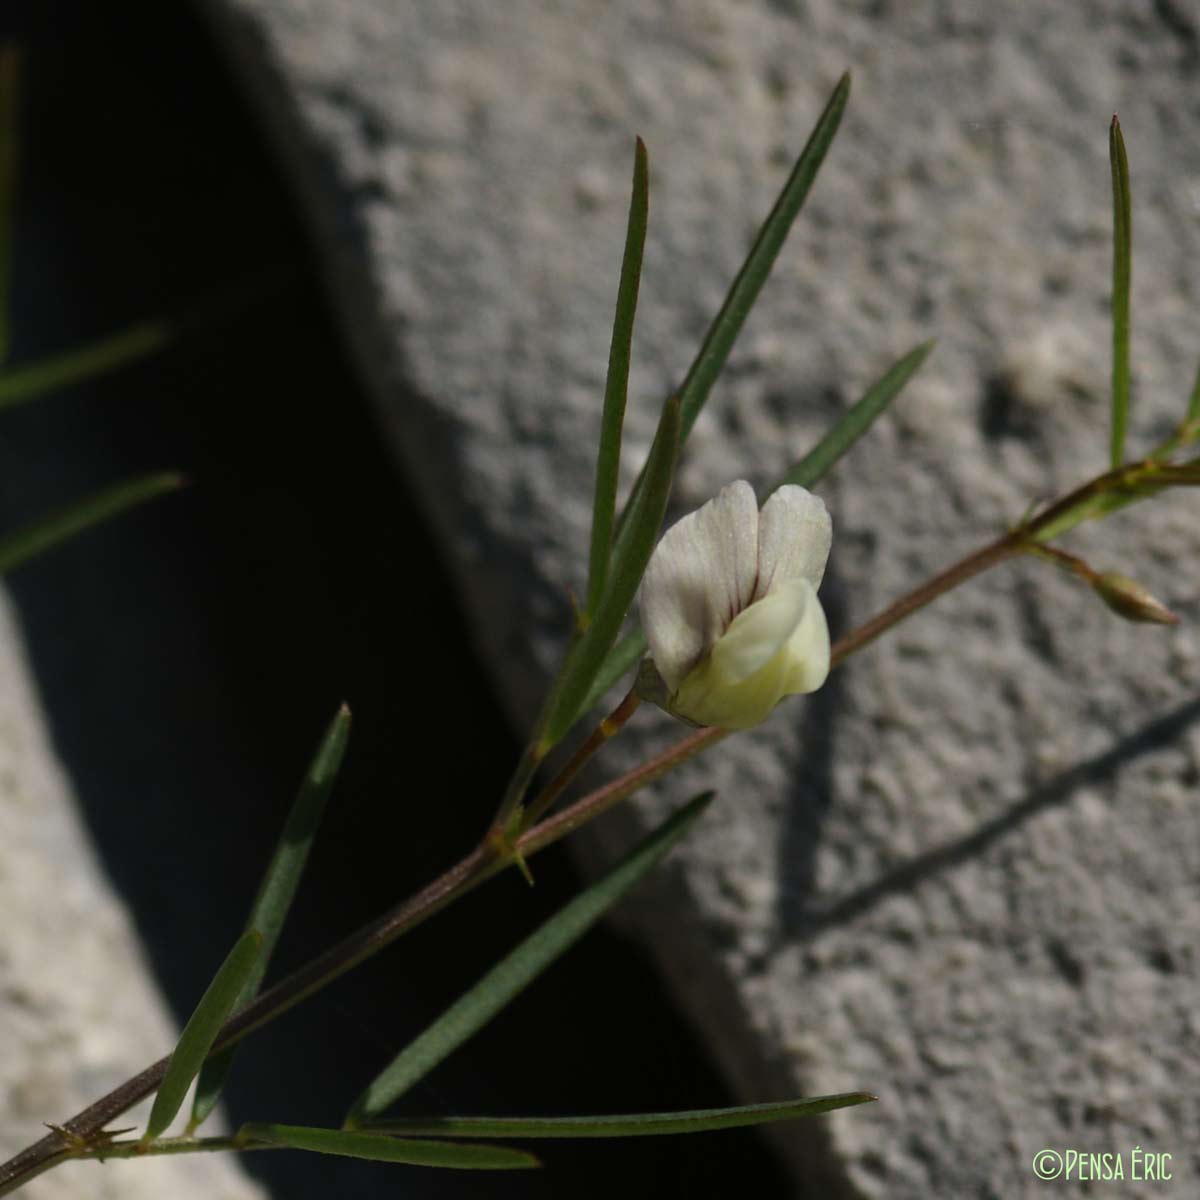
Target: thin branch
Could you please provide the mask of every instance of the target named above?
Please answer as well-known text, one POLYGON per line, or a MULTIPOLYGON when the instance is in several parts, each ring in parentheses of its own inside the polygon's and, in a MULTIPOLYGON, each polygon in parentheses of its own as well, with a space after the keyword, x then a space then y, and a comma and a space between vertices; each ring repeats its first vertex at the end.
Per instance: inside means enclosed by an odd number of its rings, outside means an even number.
MULTIPOLYGON (((707 728, 697 731, 620 778, 588 794, 563 811, 545 819, 514 841, 511 856, 499 856, 488 839, 411 899, 363 927, 266 992, 230 1018, 214 1045, 214 1053, 230 1046, 329 983, 521 857, 529 857, 581 827, 627 797, 730 734, 725 729, 707 728)), ((1149 462, 1128 465, 1103 474, 1047 507, 1039 515, 941 572, 838 641, 831 649, 832 664, 837 665, 920 608, 984 570, 1023 552, 1038 534, 1082 504, 1103 493, 1131 487, 1142 471, 1152 472, 1156 464, 1149 462)), ((63 1124, 64 1133, 52 1132, 0 1166, 0 1197, 10 1193, 34 1176, 72 1155, 70 1139, 95 1137, 110 1122, 157 1087, 169 1060, 162 1058, 63 1124)), ((557 779, 549 785, 552 801, 560 790, 557 779)), ((565 771, 576 765, 577 752, 565 771)))
POLYGON ((523 819, 523 824, 527 830, 537 824, 592 756, 609 740, 621 730, 639 706, 641 697, 632 688, 614 711, 600 722, 589 737, 576 751, 558 774, 529 805, 523 819))

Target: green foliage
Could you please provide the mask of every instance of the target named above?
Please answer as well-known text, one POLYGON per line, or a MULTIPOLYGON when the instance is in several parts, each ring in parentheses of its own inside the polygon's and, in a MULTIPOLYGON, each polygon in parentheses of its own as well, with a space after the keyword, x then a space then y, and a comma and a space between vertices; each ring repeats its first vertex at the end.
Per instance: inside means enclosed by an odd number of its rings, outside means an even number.
POLYGON ((1130 390, 1130 312, 1132 223, 1129 167, 1123 138, 1118 120, 1114 114, 1110 127, 1109 141, 1113 203, 1112 390, 1111 465, 1118 468, 1124 461, 1130 390))
POLYGON ((1185 427, 1200 420, 1200 368, 1198 368, 1193 384, 1189 399, 1184 422, 1185 427))
POLYGON ((363 1120, 377 1116, 496 1015, 581 936, 661 860, 668 850, 687 832, 711 802, 711 792, 692 800, 654 831, 604 877, 584 891, 530 935, 401 1052, 352 1105, 346 1119, 346 1126, 359 1126, 363 1120))
POLYGON ((405 1136, 450 1137, 527 1138, 536 1139, 577 1138, 582 1139, 685 1134, 751 1126, 815 1115, 874 1101, 876 1097, 864 1092, 854 1092, 808 1099, 722 1108, 653 1113, 542 1118, 454 1117, 371 1121, 368 1126, 371 1130, 405 1136))
MULTIPOLYGON (((776 260, 784 242, 809 193, 838 128, 850 94, 850 75, 843 73, 780 194, 757 235, 714 320, 710 326, 679 390, 682 407, 681 442, 685 442, 711 391, 712 386, 724 366, 732 347, 776 260)), ((631 495, 630 509, 644 483, 640 476, 631 495)), ((618 548, 626 526, 623 518, 617 533, 618 548)))
MULTIPOLYGON (((845 72, 835 88, 781 192, 759 230, 743 264, 730 287, 693 360, 678 393, 681 404, 681 443, 685 441, 732 349, 734 343, 775 262, 787 236, 808 195, 836 133, 849 97, 851 76, 845 72)), ((628 635, 596 666, 567 722, 568 726, 596 704, 613 683, 631 669, 645 651, 644 639, 638 630, 628 635)), ((617 529, 616 554, 623 554, 623 541, 632 534, 630 517, 645 485, 647 472, 639 476, 617 529)), ((593 539, 593 563, 597 551, 593 539)))
POLYGON ((840 419, 813 450, 789 470, 772 491, 785 484, 795 484, 808 488, 814 487, 884 411, 922 365, 935 345, 931 340, 919 345, 888 369, 840 419))
POLYGON ((256 1141, 319 1153, 377 1161, 439 1168, 485 1170, 537 1168, 541 1165, 535 1157, 523 1151, 484 1145, 464 1145, 451 1142, 402 1139, 379 1134, 265 1123, 245 1125, 239 1132, 238 1141, 256 1141))
POLYGON ((188 1088, 199 1072, 223 1024, 229 1015, 261 952, 263 937, 256 929, 241 936, 217 972, 182 1032, 154 1101, 143 1140, 149 1142, 159 1136, 173 1121, 183 1102, 188 1088))
POLYGON ((175 333, 167 321, 153 320, 134 325, 118 333, 26 366, 0 372, 0 411, 36 399, 53 392, 107 373, 145 357, 166 345, 175 333))
POLYGON ((142 503, 183 486, 184 480, 179 474, 167 472, 149 475, 107 488, 0 539, 0 575, 5 573, 87 529, 142 503))
MULTIPOLYGON (((256 996, 292 903, 331 792, 344 757, 350 733, 351 713, 344 704, 335 716, 322 739, 304 777, 247 919, 246 930, 257 930, 262 936, 262 948, 232 1008, 241 1008, 256 996)), ((203 1122, 216 1105, 238 1047, 233 1046, 205 1061, 197 1083, 189 1131, 203 1122)))
POLYGON ((539 746, 543 753, 562 739, 578 716, 584 700, 627 615, 656 542, 664 518, 679 451, 681 431, 681 403, 677 395, 666 401, 646 466, 643 486, 629 504, 624 536, 617 541, 612 558, 610 576, 594 617, 568 656, 549 703, 539 746))
MULTIPOLYGON (((915 348, 886 371, 843 416, 812 451, 796 464, 771 490, 788 483, 813 488, 886 409, 922 365, 935 345, 932 339, 915 348)), ((581 706, 581 713, 591 710, 612 686, 635 666, 647 649, 645 637, 639 627, 620 639, 606 657, 581 706)))
POLYGON ((850 75, 843 73, 775 204, 762 225, 742 267, 732 284, 721 308, 712 323, 680 389, 683 406, 683 437, 685 441, 707 399, 712 386, 727 360, 733 345, 771 270, 794 221, 805 202, 839 126, 850 94, 850 75))
POLYGON ((648 213, 648 163, 644 144, 639 137, 636 142, 634 173, 625 247, 621 269, 611 343, 598 454, 590 556, 589 583, 586 610, 589 617, 594 617, 607 582, 616 502, 622 429, 627 399, 632 337, 641 272, 648 213))

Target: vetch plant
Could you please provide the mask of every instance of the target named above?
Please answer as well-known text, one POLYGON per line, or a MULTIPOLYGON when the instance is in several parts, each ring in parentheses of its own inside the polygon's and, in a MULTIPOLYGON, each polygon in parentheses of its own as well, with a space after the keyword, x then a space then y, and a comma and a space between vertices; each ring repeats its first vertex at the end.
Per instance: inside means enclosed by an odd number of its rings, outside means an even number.
POLYGON ((663 404, 654 445, 623 509, 617 503, 622 427, 627 401, 630 349, 648 214, 648 156, 639 140, 601 422, 587 588, 564 658, 493 818, 473 850, 416 894, 265 990, 269 962, 346 750, 351 715, 339 710, 316 753, 246 923, 171 1054, 152 1064, 0 1166, 0 1195, 66 1160, 284 1148, 429 1167, 483 1170, 537 1167, 530 1152, 495 1143, 511 1138, 608 1137, 693 1132, 809 1116, 874 1100, 864 1091, 715 1110, 520 1118, 440 1116, 389 1120, 387 1109, 490 1020, 652 870, 714 801, 708 792, 679 809, 606 873, 489 969, 351 1099, 341 1129, 302 1128, 282 1119, 248 1123, 233 1137, 201 1137, 196 1132, 219 1098, 240 1041, 497 874, 516 867, 533 879, 527 860, 732 732, 764 721, 784 697, 819 688, 830 670, 942 594, 1009 558, 1029 554, 1073 573, 1121 616, 1164 624, 1174 617, 1139 584, 1049 544, 1076 526, 1180 486, 1200 485, 1200 458, 1176 458, 1200 438, 1200 378, 1176 433, 1145 457, 1126 461, 1129 378, 1130 188, 1123 140, 1115 118, 1110 130, 1114 215, 1112 436, 1110 469, 1028 516, 831 645, 818 591, 831 545, 832 522, 814 487, 897 396, 933 348, 919 345, 884 372, 826 436, 781 479, 760 510, 751 485, 739 480, 660 536, 678 457, 829 149, 849 96, 849 77, 841 78, 677 391, 663 404), (628 722, 645 695, 701 728, 633 770, 554 811, 585 763, 628 722), (648 653, 633 688, 546 779, 539 773, 597 702, 648 653), (139 1138, 108 1125, 151 1092, 158 1095, 148 1126, 139 1138), (198 1078, 196 1097, 183 1134, 167 1136, 191 1083, 198 1078), (620 637, 640 587, 641 628, 620 637))

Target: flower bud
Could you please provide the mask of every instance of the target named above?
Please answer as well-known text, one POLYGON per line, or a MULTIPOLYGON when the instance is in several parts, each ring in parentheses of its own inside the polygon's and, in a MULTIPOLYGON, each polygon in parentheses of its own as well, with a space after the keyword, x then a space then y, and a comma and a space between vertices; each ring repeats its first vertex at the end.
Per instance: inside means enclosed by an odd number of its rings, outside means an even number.
POLYGON ((1095 591, 1112 611, 1126 619, 1138 622, 1172 625, 1179 623, 1180 618, 1157 599, 1143 586, 1134 580, 1118 573, 1109 572, 1097 575, 1092 584, 1095 591))

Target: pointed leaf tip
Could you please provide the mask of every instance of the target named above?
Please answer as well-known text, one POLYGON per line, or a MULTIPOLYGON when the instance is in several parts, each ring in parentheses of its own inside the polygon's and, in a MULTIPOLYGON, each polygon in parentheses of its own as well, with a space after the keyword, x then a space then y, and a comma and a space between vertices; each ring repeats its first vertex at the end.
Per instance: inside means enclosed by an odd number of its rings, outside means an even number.
POLYGON ((554 1138, 592 1139, 691 1134, 752 1126, 825 1114, 836 1110, 876 1101, 877 1097, 864 1091, 803 1099, 723 1108, 662 1112, 539 1118, 454 1117, 371 1121, 366 1128, 399 1136, 547 1139, 554 1138))
MULTIPOLYGON (((240 1008, 256 997, 293 901, 346 751, 352 718, 348 705, 343 702, 326 730, 310 762, 264 875, 247 920, 247 930, 261 930, 262 950, 243 983, 233 1008, 240 1008)), ((208 1059, 202 1067, 193 1102, 189 1130, 199 1127, 217 1104, 238 1048, 232 1046, 208 1059)))
POLYGON ((899 394, 921 367, 936 345, 936 339, 930 339, 916 347, 891 366, 840 419, 815 448, 796 464, 789 471, 775 486, 775 490, 784 484, 797 484, 809 489, 820 481, 837 462, 869 428, 899 394))
POLYGON ((163 472, 118 484, 91 495, 0 539, 0 573, 4 573, 49 550, 78 534, 115 516, 161 495, 178 490, 183 484, 183 478, 176 473, 163 472))
POLYGON ((1124 460, 1130 396, 1131 258, 1132 225, 1130 177, 1127 154, 1119 122, 1115 114, 1110 129, 1109 142, 1113 203, 1112 362, 1111 464, 1115 470, 1124 460))
POLYGON ((610 568, 623 426, 627 401, 633 331, 639 291, 648 219, 648 159, 644 142, 638 136, 635 140, 635 157, 624 249, 620 270, 603 404, 597 459, 591 542, 589 552, 589 577, 585 613, 590 618, 594 616, 605 592, 610 568))
POLYGON ((355 1101, 345 1119, 345 1127, 355 1128, 384 1111, 457 1048, 475 1034, 571 946, 657 864, 694 824, 713 800, 713 792, 705 792, 674 813, 601 879, 587 888, 518 945, 403 1050, 355 1101))

